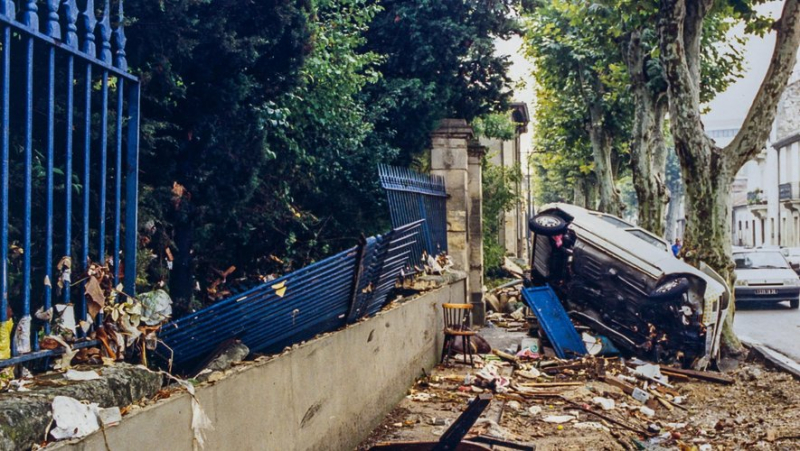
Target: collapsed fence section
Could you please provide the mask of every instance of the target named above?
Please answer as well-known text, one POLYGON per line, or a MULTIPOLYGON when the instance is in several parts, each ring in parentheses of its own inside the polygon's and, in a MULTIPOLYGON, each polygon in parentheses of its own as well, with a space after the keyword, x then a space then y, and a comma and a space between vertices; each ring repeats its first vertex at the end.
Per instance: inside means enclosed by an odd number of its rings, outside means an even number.
POLYGON ((447 251, 447 224, 446 207, 447 195, 443 178, 439 176, 419 173, 405 168, 382 165, 378 169, 381 183, 387 194, 392 223, 395 228, 417 221, 424 220, 422 227, 422 237, 411 249, 411 258, 415 265, 421 262, 423 251, 434 256, 447 251))
MULTIPOLYGON (((0 367, 39 357, 47 352, 37 353, 39 332, 50 334, 49 311, 55 304, 74 305, 76 323, 85 325, 76 332, 84 336, 91 321, 80 275, 86 274, 90 262, 110 266, 115 285, 123 281, 126 293, 134 294, 136 258, 139 108, 140 84, 127 70, 122 0, 117 0, 113 10, 109 0, 104 1, 101 18, 96 17, 95 0, 86 0, 80 5, 74 0, 37 2, 33 0, 1 0, 0 5, 0 318, 4 332, 14 319, 17 330, 11 351, 15 358, 0 361, 0 367)), ((8 357, 8 346, 4 343, 0 358, 8 357)))
POLYGON ((252 352, 271 353, 324 332, 335 330, 377 312, 386 304, 388 295, 403 271, 408 269, 411 250, 417 241, 422 220, 395 229, 385 235, 363 239, 359 245, 282 277, 217 303, 207 308, 163 326, 159 333, 158 355, 176 367, 187 368, 210 356, 219 345, 231 339, 241 340, 252 352))

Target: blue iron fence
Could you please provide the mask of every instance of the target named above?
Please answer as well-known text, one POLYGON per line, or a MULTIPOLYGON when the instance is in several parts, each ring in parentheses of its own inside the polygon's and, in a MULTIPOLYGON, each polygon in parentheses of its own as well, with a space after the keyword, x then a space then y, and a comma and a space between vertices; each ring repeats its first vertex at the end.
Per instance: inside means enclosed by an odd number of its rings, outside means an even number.
POLYGON ((392 224, 396 228, 420 220, 424 220, 422 227, 422 239, 411 248, 411 260, 417 265, 421 261, 423 250, 434 256, 447 251, 447 230, 446 203, 447 197, 444 180, 441 176, 423 174, 403 168, 381 165, 379 169, 379 175, 382 186, 387 192, 392 224))
MULTIPOLYGON (((9 306, 20 323, 30 322, 32 309, 42 307, 47 311, 57 299, 64 304, 75 303, 79 322, 87 319, 87 308, 82 286, 73 284, 74 274, 86 273, 89 261, 112 264, 116 283, 120 282, 121 270, 126 294, 135 293, 140 85, 137 78, 128 73, 125 48, 123 1, 118 0, 115 12, 108 0, 104 1, 101 19, 97 19, 94 0, 84 0, 82 11, 74 0, 20 0, 19 10, 13 0, 0 0, 0 94, 0 322, 7 325, 9 306), (57 293, 52 288, 60 282, 66 286, 57 293), (9 186, 14 186, 13 196, 9 196, 9 186)), ((37 329, 49 332, 49 324, 35 324, 30 330, 32 349, 13 349, 15 355, 38 350, 37 329)), ((44 356, 51 352, 32 352, 0 363, 1 367, 44 356)))
POLYGON ((253 352, 277 352, 288 346, 310 338, 320 333, 334 330, 377 312, 386 304, 388 295, 403 270, 407 269, 411 250, 417 241, 422 220, 395 229, 386 234, 362 240, 358 246, 217 303, 204 309, 163 326, 159 333, 160 344, 156 352, 177 367, 187 368, 207 357, 222 343, 233 338, 241 340, 253 352))

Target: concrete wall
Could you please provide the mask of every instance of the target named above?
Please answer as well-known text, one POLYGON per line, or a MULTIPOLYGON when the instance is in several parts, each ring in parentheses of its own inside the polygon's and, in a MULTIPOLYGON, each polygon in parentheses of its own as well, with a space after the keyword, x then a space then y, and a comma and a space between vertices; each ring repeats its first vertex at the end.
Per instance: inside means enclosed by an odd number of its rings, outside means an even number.
MULTIPOLYGON (((429 369, 438 362, 442 344, 441 302, 462 303, 465 297, 466 281, 462 279, 408 301, 365 321, 308 342, 274 359, 240 368, 214 384, 198 387, 197 393, 202 406, 213 423, 213 430, 207 432, 205 450, 351 450, 362 441, 404 395, 423 368, 429 369)), ((106 431, 108 446, 114 450, 191 450, 193 446, 190 397, 183 393, 125 417, 121 424, 106 431)), ((102 433, 96 433, 77 443, 59 445, 55 449, 106 450, 102 433)))

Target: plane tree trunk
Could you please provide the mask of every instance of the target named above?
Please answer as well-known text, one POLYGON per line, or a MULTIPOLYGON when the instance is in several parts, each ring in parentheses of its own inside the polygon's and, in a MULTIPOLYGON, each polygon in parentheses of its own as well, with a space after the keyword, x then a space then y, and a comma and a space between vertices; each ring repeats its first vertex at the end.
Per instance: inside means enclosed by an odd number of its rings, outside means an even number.
MULTIPOLYGON (((703 21, 713 4, 713 0, 661 0, 659 29, 661 56, 667 78, 671 127, 684 179, 687 223, 682 254, 690 263, 705 262, 714 268, 730 283, 733 279, 733 266, 730 258, 731 246, 731 184, 737 171, 764 147, 776 114, 777 104, 787 84, 795 64, 800 35, 800 0, 785 0, 782 16, 775 24, 776 44, 767 73, 739 132, 732 142, 724 148, 717 147, 705 134, 700 114, 700 36, 703 21)), ((743 347, 731 328, 735 311, 733 303, 723 328, 723 351, 734 355, 742 353, 743 347)))
POLYGON ((648 84, 648 77, 645 69, 646 55, 642 48, 641 33, 636 29, 629 35, 625 57, 631 80, 631 87, 635 108, 630 152, 634 187, 639 205, 638 214, 640 226, 658 235, 663 235, 665 208, 669 201, 669 192, 666 185, 665 174, 667 149, 663 134, 664 119, 667 111, 667 103, 666 92, 653 90, 648 84))

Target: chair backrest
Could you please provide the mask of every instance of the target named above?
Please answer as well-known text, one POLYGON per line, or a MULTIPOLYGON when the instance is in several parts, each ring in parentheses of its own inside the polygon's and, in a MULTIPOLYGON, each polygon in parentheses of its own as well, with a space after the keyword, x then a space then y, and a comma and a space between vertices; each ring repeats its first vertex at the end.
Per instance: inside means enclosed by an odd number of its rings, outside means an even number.
POLYGON ((444 323, 445 329, 456 330, 467 330, 470 326, 470 315, 473 305, 471 304, 453 304, 445 303, 442 304, 444 315, 444 323))

